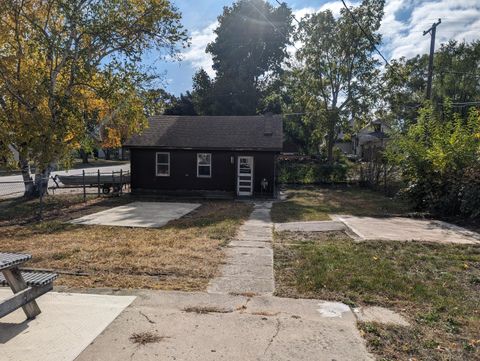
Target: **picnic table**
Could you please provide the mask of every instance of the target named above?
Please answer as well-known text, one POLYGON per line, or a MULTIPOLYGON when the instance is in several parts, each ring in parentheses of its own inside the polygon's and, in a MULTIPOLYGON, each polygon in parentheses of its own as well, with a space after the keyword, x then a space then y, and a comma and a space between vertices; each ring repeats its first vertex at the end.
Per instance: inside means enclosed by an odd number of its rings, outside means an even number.
POLYGON ((29 254, 7 253, 0 253, 0 285, 10 287, 14 294, 8 298, 0 302, 0 319, 19 308, 22 307, 28 319, 32 319, 41 313, 41 312, 35 300, 37 298, 53 289, 53 281, 57 278, 57 274, 42 272, 28 272, 19 270, 19 266, 31 259, 33 257, 29 254))

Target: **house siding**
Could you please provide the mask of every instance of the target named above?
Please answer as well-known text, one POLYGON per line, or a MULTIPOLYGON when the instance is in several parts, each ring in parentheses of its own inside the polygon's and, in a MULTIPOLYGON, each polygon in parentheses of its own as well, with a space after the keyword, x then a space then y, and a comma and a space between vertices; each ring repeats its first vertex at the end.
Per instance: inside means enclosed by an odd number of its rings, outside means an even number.
POLYGON ((275 162, 276 152, 262 151, 225 151, 204 149, 194 150, 182 150, 159 148, 131 148, 131 170, 132 174, 131 181, 132 193, 170 193, 174 191, 190 191, 223 192, 236 196, 237 168, 238 156, 252 156, 254 160, 254 195, 260 195, 273 196, 275 191, 275 162), (197 153, 212 153, 212 161, 211 178, 206 178, 197 177, 197 153), (170 176, 156 176, 156 152, 170 152, 170 176), (262 192, 261 181, 265 178, 268 182, 267 192, 262 192), (235 157, 232 165, 231 157, 235 157))

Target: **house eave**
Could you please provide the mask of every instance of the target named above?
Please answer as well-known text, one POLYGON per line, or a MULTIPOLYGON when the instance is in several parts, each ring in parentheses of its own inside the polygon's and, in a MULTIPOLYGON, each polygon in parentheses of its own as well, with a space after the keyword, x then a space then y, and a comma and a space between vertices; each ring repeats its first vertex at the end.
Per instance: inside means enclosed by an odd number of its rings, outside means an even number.
POLYGON ((125 148, 130 149, 154 149, 177 150, 201 150, 224 151, 251 151, 272 152, 281 152, 283 148, 275 148, 253 147, 181 147, 169 146, 147 145, 127 145, 122 146, 125 148))

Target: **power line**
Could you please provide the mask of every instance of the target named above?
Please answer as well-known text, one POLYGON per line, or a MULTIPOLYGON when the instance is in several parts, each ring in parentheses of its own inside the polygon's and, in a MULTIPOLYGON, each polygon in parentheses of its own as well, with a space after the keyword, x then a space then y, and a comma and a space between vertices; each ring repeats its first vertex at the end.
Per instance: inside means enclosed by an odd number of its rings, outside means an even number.
POLYGON ((443 74, 455 74, 464 75, 477 78, 478 77, 480 77, 480 75, 479 73, 463 72, 458 71, 442 70, 438 70, 438 73, 443 74))
MULTIPOLYGON (((476 105, 480 105, 480 101, 472 101, 468 102, 457 102, 449 103, 453 106, 463 106, 476 105)), ((444 105, 443 102, 442 105, 444 105)))
POLYGON ((398 72, 397 71, 380 51, 377 47, 374 40, 368 32, 364 30, 364 29, 351 11, 346 4, 344 0, 342 0, 342 3, 345 8, 353 20, 355 22, 362 32, 367 38, 376 52, 377 52, 384 61, 385 63, 394 73, 408 83, 409 79, 408 78, 398 72))
POLYGON ((344 0, 342 0, 342 3, 349 14, 360 29, 370 42, 373 47, 383 60, 384 60, 385 64, 391 67, 390 63, 380 51, 377 47, 374 40, 371 36, 371 35, 366 32, 361 25, 357 20, 355 16, 351 11, 346 4, 344 0))
MULTIPOLYGON (((292 12, 292 17, 300 26, 300 21, 296 18, 294 14, 292 12)), ((281 6, 285 3, 282 3, 278 0, 274 0, 281 6)))

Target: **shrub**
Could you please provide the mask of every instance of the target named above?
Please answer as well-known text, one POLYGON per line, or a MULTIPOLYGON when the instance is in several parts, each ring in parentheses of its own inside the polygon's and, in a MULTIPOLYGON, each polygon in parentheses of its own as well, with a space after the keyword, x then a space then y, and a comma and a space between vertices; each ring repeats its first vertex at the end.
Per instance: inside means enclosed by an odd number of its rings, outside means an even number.
POLYGON ((453 216, 476 217, 480 216, 480 112, 472 109, 465 120, 448 108, 444 110, 443 117, 433 111, 431 107, 421 109, 417 123, 411 126, 405 134, 399 136, 391 143, 387 152, 389 160, 397 164, 407 185, 405 192, 419 209, 444 216, 453 216))
POLYGON ((312 160, 307 161, 285 160, 281 160, 278 164, 278 182, 286 184, 308 184, 331 183, 343 182, 346 181, 349 168, 348 164, 344 163, 339 163, 327 164, 312 160))

